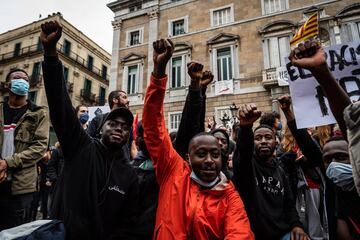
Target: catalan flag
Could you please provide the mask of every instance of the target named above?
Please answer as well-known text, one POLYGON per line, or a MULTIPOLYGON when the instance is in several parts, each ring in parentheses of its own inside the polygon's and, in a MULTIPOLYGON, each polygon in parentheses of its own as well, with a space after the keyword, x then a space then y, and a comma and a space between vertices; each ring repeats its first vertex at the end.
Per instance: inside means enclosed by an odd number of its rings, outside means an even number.
POLYGON ((319 32, 318 27, 318 12, 317 12, 310 16, 310 17, 301 27, 290 42, 290 45, 292 49, 296 47, 300 42, 303 42, 308 39, 312 37, 317 36, 319 32))

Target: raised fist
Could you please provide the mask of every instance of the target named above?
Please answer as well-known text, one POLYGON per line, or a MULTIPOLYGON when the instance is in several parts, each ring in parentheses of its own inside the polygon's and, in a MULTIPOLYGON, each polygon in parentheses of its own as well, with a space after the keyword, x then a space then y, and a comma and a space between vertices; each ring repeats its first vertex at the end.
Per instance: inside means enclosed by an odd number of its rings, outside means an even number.
POLYGON ((201 88, 206 88, 208 85, 209 84, 213 81, 214 77, 214 76, 211 71, 204 71, 201 79, 200 84, 201 88))
POLYGON ((200 81, 203 75, 203 65, 201 63, 195 62, 191 62, 187 64, 188 69, 188 73, 192 80, 196 80, 200 81))
POLYGON ((49 21, 51 22, 46 22, 43 24, 41 24, 41 28, 42 30, 40 35, 40 39, 43 45, 44 50, 45 54, 52 55, 56 55, 56 45, 60 38, 61 38, 62 32, 62 28, 57 21, 49 21))
POLYGON ((303 45, 302 43, 290 53, 289 59, 292 63, 295 66, 313 71, 318 69, 320 68, 327 67, 326 64, 326 60, 325 53, 323 49, 320 44, 316 41, 306 41, 303 45))
POLYGON ((174 50, 174 46, 173 42, 169 39, 161 39, 154 42, 153 43, 153 48, 154 50, 153 55, 154 67, 153 74, 155 78, 161 78, 165 77, 165 73, 166 65, 169 60, 172 56, 174 50))
POLYGON ((257 110, 257 106, 254 104, 246 104, 242 106, 241 105, 239 112, 240 126, 252 126, 255 121, 261 116, 261 111, 259 110, 257 110))
POLYGON ((277 99, 280 104, 280 108, 285 112, 290 110, 291 104, 291 99, 290 95, 286 94, 282 96, 277 99))

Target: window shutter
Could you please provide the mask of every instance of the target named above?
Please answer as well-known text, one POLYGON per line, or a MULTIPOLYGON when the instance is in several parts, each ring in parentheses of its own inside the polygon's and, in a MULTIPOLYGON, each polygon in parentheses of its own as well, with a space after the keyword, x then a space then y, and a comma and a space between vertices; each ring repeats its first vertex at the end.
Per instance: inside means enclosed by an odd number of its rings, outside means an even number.
POLYGON ((231 45, 230 48, 231 61, 232 69, 231 68, 232 74, 232 79, 236 78, 237 76, 236 72, 236 68, 238 68, 238 66, 236 64, 236 56, 235 52, 236 50, 235 45, 231 45))
POLYGON ((359 31, 356 23, 354 22, 353 22, 349 24, 350 26, 350 28, 352 36, 352 41, 355 41, 360 39, 359 35, 359 31))
POLYGON ((264 39, 263 42, 263 46, 264 62, 264 67, 265 69, 269 69, 270 68, 269 55, 269 50, 268 45, 269 39, 264 39))
POLYGON ((278 38, 274 37, 275 38, 270 38, 270 55, 271 53, 270 60, 270 66, 271 68, 280 66, 279 46, 278 45, 278 38))
POLYGON ((137 69, 135 81, 135 93, 138 93, 139 92, 139 88, 140 74, 140 69, 141 65, 139 62, 137 65, 137 69))
POLYGON ((128 88, 127 90, 128 83, 127 85, 128 79, 128 66, 124 66, 123 75, 123 79, 121 88, 127 93, 128 93, 128 88))
POLYGON ((289 37, 282 37, 280 38, 279 39, 280 60, 280 66, 285 66, 285 64, 286 60, 285 60, 288 56, 290 52, 289 37))
POLYGON ((352 41, 351 27, 350 26, 348 23, 346 23, 341 26, 341 42, 343 43, 347 43, 352 41))
POLYGON ((216 49, 212 49, 211 53, 212 55, 211 62, 212 60, 212 72, 214 76, 214 81, 218 81, 217 72, 217 51, 216 49))
POLYGON ((186 86, 185 75, 186 77, 186 70, 185 72, 186 66, 186 58, 185 60, 186 55, 182 55, 181 71, 181 85, 182 87, 186 86))

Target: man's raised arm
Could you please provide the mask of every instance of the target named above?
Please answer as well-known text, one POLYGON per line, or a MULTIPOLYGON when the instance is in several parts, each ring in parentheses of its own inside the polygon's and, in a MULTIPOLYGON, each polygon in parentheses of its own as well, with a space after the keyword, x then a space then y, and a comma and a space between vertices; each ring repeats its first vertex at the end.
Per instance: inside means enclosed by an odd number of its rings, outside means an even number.
POLYGON ((343 114, 344 110, 347 106, 351 104, 351 100, 343 89, 336 80, 332 74, 326 62, 325 52, 321 46, 316 42, 306 42, 304 45, 292 51, 289 57, 289 59, 292 63, 295 66, 307 69, 311 72, 318 82, 323 90, 328 99, 331 110, 342 132, 344 137, 346 138, 346 127, 343 114), (313 53, 315 48, 315 54, 313 53))
POLYGON ((145 99, 143 117, 144 139, 154 165, 156 172, 156 174, 159 184, 167 177, 171 175, 172 171, 176 166, 175 156, 178 155, 174 149, 168 133, 165 126, 163 102, 164 102, 165 93, 167 81, 167 77, 165 73, 167 63, 171 57, 173 52, 174 46, 171 40, 166 40, 162 39, 153 43, 154 53, 153 57, 154 63, 154 68, 149 86, 147 90, 145 99))
POLYGON ((236 187, 244 201, 249 201, 250 196, 251 196, 250 192, 252 191, 253 183, 255 179, 252 162, 254 149, 254 135, 252 130, 253 124, 261 115, 261 111, 257 109, 256 104, 242 105, 239 111, 240 127, 238 133, 238 137, 236 145, 236 149, 233 157, 234 171, 233 181, 236 187))
POLYGON ((40 38, 43 45, 44 53, 43 71, 46 94, 50 112, 50 118, 62 148, 64 156, 70 156, 82 146, 84 141, 89 141, 90 139, 81 127, 73 108, 68 94, 63 76, 63 66, 59 59, 57 54, 56 45, 62 34, 62 28, 55 20, 54 22, 50 21, 41 25, 42 32, 41 33, 40 38))

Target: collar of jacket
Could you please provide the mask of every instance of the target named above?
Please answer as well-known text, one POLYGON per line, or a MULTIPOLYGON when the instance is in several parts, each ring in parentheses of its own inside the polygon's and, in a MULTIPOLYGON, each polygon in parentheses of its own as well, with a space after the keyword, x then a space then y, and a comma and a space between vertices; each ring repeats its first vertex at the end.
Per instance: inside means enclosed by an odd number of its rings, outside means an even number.
MULTIPOLYGON (((25 101, 27 101, 27 105, 29 110, 33 112, 43 108, 44 107, 38 106, 34 103, 28 99, 25 101)), ((8 103, 9 97, 5 97, 3 102, 1 102, 2 105, 6 103, 8 103)))

